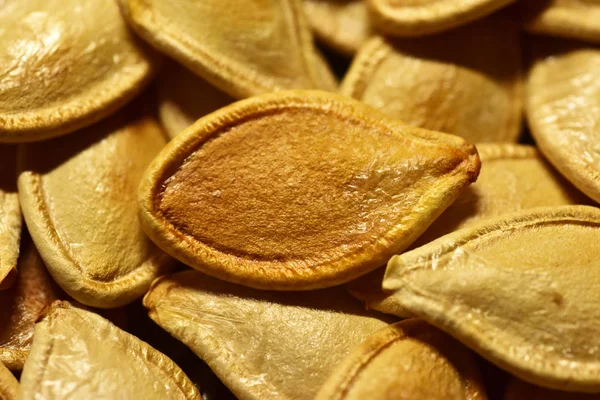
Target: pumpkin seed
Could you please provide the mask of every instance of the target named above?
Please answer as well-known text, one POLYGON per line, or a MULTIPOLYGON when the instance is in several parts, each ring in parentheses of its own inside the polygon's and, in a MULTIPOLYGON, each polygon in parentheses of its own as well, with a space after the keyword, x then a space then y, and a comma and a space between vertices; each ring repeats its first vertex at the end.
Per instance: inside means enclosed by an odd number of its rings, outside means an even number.
POLYGON ((151 318, 169 333, 183 342, 208 364, 215 373, 239 399, 312 399, 320 387, 335 367, 356 345, 373 332, 386 326, 392 319, 385 316, 367 312, 340 287, 308 292, 293 293, 260 291, 214 279, 195 271, 186 271, 156 280, 143 301, 151 318))
POLYGON ((544 1, 522 1, 518 3, 525 27, 528 31, 532 32, 578 39, 600 43, 600 27, 598 23, 600 19, 600 3, 596 0, 580 1, 582 0, 546 0, 544 1))
POLYGON ((385 114, 411 125, 458 135, 472 142, 517 141, 521 131, 523 100, 521 73, 521 57, 518 25, 511 20, 509 15, 501 13, 442 35, 416 39, 394 40, 377 37, 372 39, 360 50, 343 82, 340 90, 343 94, 357 99, 380 110, 385 114))
POLYGON ((68 302, 56 301, 36 326, 32 349, 23 369, 19 394, 19 398, 24 400, 31 399, 97 398, 142 399, 201 399, 197 389, 180 368, 167 357, 149 345, 115 326, 107 320, 94 313, 72 306, 68 302))
POLYGON ((227 105, 234 101, 230 96, 217 89, 203 79, 178 64, 171 62, 161 72, 160 78, 157 83, 158 91, 159 114, 161 122, 169 137, 172 138, 191 125, 198 119, 227 105))
POLYGON ((140 204, 142 225, 149 236, 164 250, 189 266, 219 278, 257 288, 280 290, 301 290, 327 287, 346 282, 380 266, 395 253, 405 248, 478 176, 479 160, 475 148, 457 137, 402 125, 353 100, 329 93, 312 91, 294 91, 261 96, 236 103, 200 120, 173 140, 152 162, 140 186, 140 204))
POLYGON ((475 359, 469 350, 444 333, 418 319, 410 319, 390 325, 374 333, 352 351, 338 366, 320 390, 315 400, 387 399, 426 400, 432 399, 485 400, 486 396, 475 359))
POLYGON ((27 236, 23 244, 24 249, 19 260, 19 272, 16 280, 11 288, 0 293, 0 337, 0 362, 12 370, 21 370, 30 349, 33 336, 34 325, 41 312, 53 302, 59 298, 60 291, 48 273, 35 247, 27 236))
POLYGON ((390 35, 399 36, 422 36, 441 32, 453 29, 483 17, 515 1, 516 0, 367 0, 371 10, 373 22, 379 30, 390 35))
POLYGON ((557 390, 589 392, 600 392, 600 360, 598 356, 600 331, 599 292, 590 288, 600 279, 597 244, 600 239, 600 209, 586 206, 564 206, 532 209, 486 221, 474 227, 464 229, 445 236, 427 245, 390 260, 383 284, 384 290, 393 291, 394 298, 402 307, 452 335, 500 367, 528 382, 557 390))
POLYGON ((21 0, 3 2, 0 12, 0 41, 3 45, 0 57, 0 142, 18 142, 39 140, 72 132, 95 122, 117 110, 134 97, 148 83, 158 66, 160 59, 158 55, 140 44, 127 29, 114 0, 101 0, 86 2, 75 0, 21 0))
POLYGON ((556 168, 579 189, 596 201, 600 203, 600 124, 600 49, 582 46, 576 43, 537 40, 534 44, 534 50, 537 58, 530 72, 527 87, 526 109, 531 131, 541 151, 556 168))
POLYGON ((19 254, 19 247, 21 232, 22 220, 16 185, 17 176, 16 165, 16 146, 4 145, 0 145, 0 290, 6 289, 11 286, 15 279, 17 271, 17 261, 19 254))
POLYGON ((121 306, 145 294, 152 280, 170 268, 172 260, 153 245, 141 230, 135 198, 142 173, 153 157, 165 144, 164 135, 143 103, 138 102, 96 125, 68 137, 56 138, 51 141, 23 146, 20 153, 21 173, 18 180, 19 194, 24 216, 34 242, 54 279, 71 296, 82 303, 96 307, 108 308, 121 306))
POLYGON ((16 400, 19 387, 19 383, 12 373, 0 362, 0 398, 3 400, 16 400))
POLYGON ((303 0, 304 11, 306 15, 308 22, 316 38, 342 53, 351 56, 355 54, 366 40, 374 33, 370 23, 366 2, 362 0, 303 0))
POLYGON ((319 58, 312 42, 312 35, 302 13, 300 0, 281 0, 266 2, 259 2, 248 0, 225 0, 206 2, 191 0, 176 0, 167 2, 156 0, 120 0, 124 14, 138 34, 149 42, 225 92, 236 98, 244 98, 262 93, 285 89, 315 88, 336 90, 335 79, 324 62, 319 58))

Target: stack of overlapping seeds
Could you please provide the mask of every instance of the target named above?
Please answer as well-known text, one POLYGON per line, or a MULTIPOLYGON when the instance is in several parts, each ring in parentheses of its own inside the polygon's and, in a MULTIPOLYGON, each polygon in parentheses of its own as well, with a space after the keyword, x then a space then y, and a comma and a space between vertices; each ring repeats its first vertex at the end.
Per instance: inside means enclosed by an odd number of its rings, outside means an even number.
POLYGON ((589 0, 196 0, 5 0, 0 7, 0 399, 287 399, 600 399, 600 139, 600 2, 589 0), (313 34, 328 57, 313 43, 313 34))

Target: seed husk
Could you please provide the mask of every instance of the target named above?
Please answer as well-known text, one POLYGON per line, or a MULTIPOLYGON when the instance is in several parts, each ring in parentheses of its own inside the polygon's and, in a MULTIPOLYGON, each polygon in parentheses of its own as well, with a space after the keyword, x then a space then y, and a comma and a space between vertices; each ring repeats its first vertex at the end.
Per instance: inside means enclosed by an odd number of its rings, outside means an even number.
POLYGON ((448 31, 488 15, 514 2, 514 0, 391 0, 367 0, 374 25, 381 31, 389 35, 406 37, 423 36, 448 31))
POLYGON ((21 376, 19 398, 25 400, 31 399, 96 398, 143 399, 201 399, 198 390, 181 369, 166 356, 132 335, 118 328, 107 320, 92 312, 81 309, 63 301, 56 301, 36 325, 33 344, 21 376))
POLYGON ((3 400, 16 400, 19 387, 19 383, 12 373, 0 362, 0 398, 3 400))
POLYGON ((487 399, 475 359, 470 350, 443 332, 418 319, 409 319, 388 326, 374 333, 352 351, 338 366, 317 394, 315 400, 350 400, 373 399, 423 400, 438 399, 473 400, 483 400, 487 399))
POLYGON ((563 206, 532 209, 485 221, 476 226, 454 232, 424 246, 390 260, 383 284, 384 290, 391 291, 400 306, 450 334, 501 368, 528 382, 541 386, 563 391, 600 392, 600 360, 597 353, 600 334, 600 293, 590 286, 600 279, 597 244, 600 239, 600 209, 587 206, 563 206))
POLYGON ((288 89, 311 89, 336 90, 337 84, 328 66, 320 57, 312 42, 312 35, 303 14, 301 0, 282 0, 258 3, 250 0, 225 0, 206 2, 191 0, 175 0, 166 2, 158 0, 119 0, 123 13, 138 34, 157 48, 175 59, 225 92, 236 98, 245 98, 262 93, 288 89))
POLYGON ((0 58, 0 142, 13 142, 36 141, 72 132, 92 124, 114 112, 133 98, 150 80, 160 64, 160 56, 132 35, 125 23, 114 0, 100 0, 85 2, 74 0, 20 0, 4 2, 0 10, 0 40, 3 44, 0 58))
POLYGON ((442 35, 422 38, 400 39, 372 38, 360 50, 341 85, 341 93, 359 100, 407 124, 460 136, 473 143, 488 142, 517 142, 521 132, 523 101, 523 93, 519 27, 507 13, 499 13, 442 35))
POLYGON ((153 279, 169 270, 174 261, 153 245, 141 230, 135 199, 140 178, 144 170, 154 156, 165 145, 165 136, 143 102, 136 102, 108 119, 81 132, 49 141, 22 146, 19 157, 21 172, 18 180, 19 194, 24 216, 32 238, 53 278, 70 295, 83 304, 103 308, 119 307, 144 295, 153 279))
POLYGON ((223 383, 241 400, 252 399, 311 400, 335 367, 352 349, 373 332, 394 321, 391 317, 366 311, 340 287, 300 293, 261 291, 221 281, 194 271, 186 271, 161 278, 155 282, 143 302, 153 320, 172 335, 182 341, 207 363, 223 383))
POLYGON ((531 132, 542 152, 555 167, 579 189, 597 202, 600 202, 600 94, 600 49, 583 45, 577 42, 537 39, 533 44, 535 61, 529 75, 527 86, 526 107, 528 120, 531 132))
POLYGON ((571 0, 548 0, 544 1, 520 1, 518 6, 523 20, 525 29, 531 32, 549 35, 578 39, 588 41, 594 43, 600 43, 600 26, 598 22, 600 19, 600 3, 593 0, 589 1, 571 0))

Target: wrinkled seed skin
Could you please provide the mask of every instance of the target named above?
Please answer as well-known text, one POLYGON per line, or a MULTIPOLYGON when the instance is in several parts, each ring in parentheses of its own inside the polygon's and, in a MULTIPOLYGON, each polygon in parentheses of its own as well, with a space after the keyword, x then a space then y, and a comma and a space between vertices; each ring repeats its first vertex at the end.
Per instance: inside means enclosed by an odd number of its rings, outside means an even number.
POLYGON ((20 0, 3 2, 0 12, 0 41, 3 45, 3 50, 0 54, 0 142, 14 142, 37 141, 73 132, 94 123, 116 111, 132 99, 150 81, 160 64, 160 57, 131 34, 121 16, 116 2, 112 0, 100 0, 85 2, 73 0, 20 0))
POLYGON ((19 399, 52 399, 77 398, 161 399, 201 400, 198 390, 178 366, 169 358, 138 338, 120 329, 95 313, 78 308, 67 302, 56 301, 36 325, 34 339, 30 354, 24 366, 19 393, 19 399))
POLYGON ((600 277, 597 260, 600 255, 600 209, 583 205, 535 208, 484 221, 477 225, 449 234, 422 247, 390 259, 382 287, 391 292, 400 306, 452 335, 487 359, 523 380, 548 388, 565 391, 600 393, 600 361, 597 357, 600 317, 597 305, 600 300, 598 291, 589 289, 600 277))
POLYGON ((22 210, 33 240, 50 272, 62 289, 81 303, 100 308, 113 308, 127 304, 144 294, 153 279, 169 270, 173 264, 173 260, 157 248, 143 233, 139 221, 135 199, 140 178, 151 159, 165 145, 165 136, 141 99, 101 123, 85 129, 80 134, 53 139, 49 142, 21 146, 20 157, 21 171, 18 182, 22 210), (52 153, 46 150, 52 145, 52 153))
POLYGON ((340 287, 304 292, 280 292, 257 290, 215 279, 196 271, 189 270, 164 277, 156 281, 143 301, 150 317, 160 326, 189 347, 210 366, 213 371, 240 400, 255 399, 311 400, 335 367, 352 349, 372 333, 395 321, 392 317, 367 311, 340 287))
POLYGON ((479 173, 479 161, 475 148, 456 137, 399 125, 359 103, 336 95, 319 92, 292 91, 258 97, 236 103, 200 120, 169 143, 148 169, 141 185, 139 197, 142 223, 145 231, 162 249, 186 264, 219 278, 261 289, 304 290, 336 285, 378 267, 394 253, 408 246, 479 173))

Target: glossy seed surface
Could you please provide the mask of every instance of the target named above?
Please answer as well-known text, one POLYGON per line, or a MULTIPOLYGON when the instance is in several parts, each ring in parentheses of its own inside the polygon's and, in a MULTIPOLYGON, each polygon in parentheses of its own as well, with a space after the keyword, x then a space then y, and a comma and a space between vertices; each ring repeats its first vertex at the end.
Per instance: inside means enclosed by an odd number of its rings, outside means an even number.
POLYGON ((386 326, 394 320, 381 314, 367 312, 340 287, 299 293, 260 291, 214 279, 195 271, 186 271, 157 280, 144 299, 144 304, 155 322, 189 347, 202 358, 239 399, 313 399, 319 388, 335 367, 352 349, 373 332, 386 326))
POLYGON ((36 141, 72 132, 96 122, 117 110, 139 93, 152 77, 159 66, 160 56, 144 45, 129 31, 114 0, 100 0, 85 2, 74 0, 21 0, 3 2, 0 12, 0 40, 3 44, 0 53, 0 142, 36 141))
POLYGON ((78 308, 66 302, 59 301, 54 303, 40 321, 36 324, 33 344, 22 374, 19 398, 25 400, 31 399, 98 398, 141 399, 188 399, 201 400, 200 394, 194 385, 177 365, 166 356, 149 345, 117 327, 95 313, 78 308))

